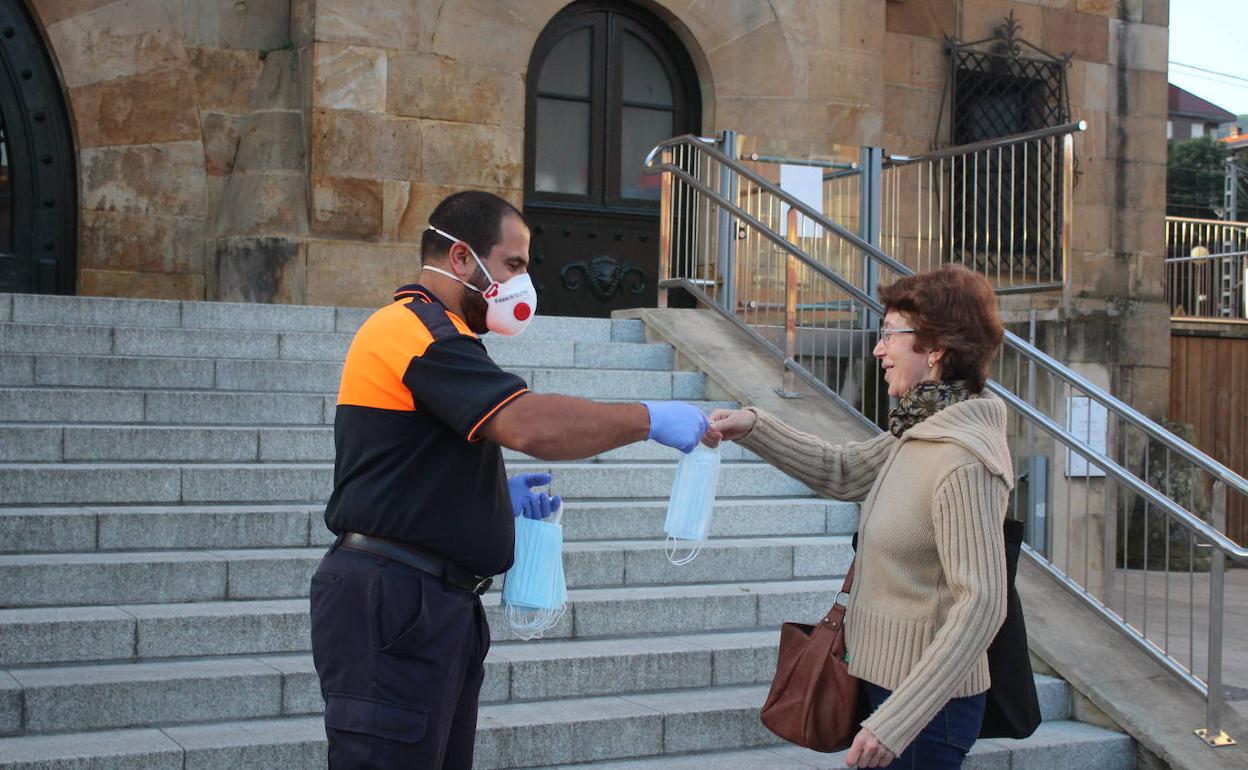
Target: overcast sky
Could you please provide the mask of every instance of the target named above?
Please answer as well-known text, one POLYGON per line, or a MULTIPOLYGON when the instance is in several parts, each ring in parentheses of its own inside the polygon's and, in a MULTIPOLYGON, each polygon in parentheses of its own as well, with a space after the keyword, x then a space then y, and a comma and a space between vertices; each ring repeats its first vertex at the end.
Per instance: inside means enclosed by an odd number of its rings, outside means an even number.
POLYGON ((1231 0, 1170 0, 1169 55, 1169 78, 1170 82, 1236 114, 1248 114, 1248 50, 1243 41, 1248 34, 1248 3, 1231 0), (1179 65, 1189 65, 1224 74, 1218 75, 1179 65))

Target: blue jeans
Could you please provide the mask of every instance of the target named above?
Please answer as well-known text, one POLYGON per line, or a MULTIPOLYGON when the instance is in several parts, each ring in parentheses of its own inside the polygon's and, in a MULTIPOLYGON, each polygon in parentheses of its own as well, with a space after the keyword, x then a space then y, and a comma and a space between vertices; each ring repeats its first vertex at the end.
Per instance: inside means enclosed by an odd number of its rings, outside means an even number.
MULTIPOLYGON (((888 766, 889 770, 955 770, 961 768, 966 755, 976 740, 981 728, 986 702, 986 694, 979 694, 974 696, 955 698, 947 702, 902 754, 888 766)), ((889 690, 863 681, 869 701, 870 708, 873 712, 890 694, 889 690)))

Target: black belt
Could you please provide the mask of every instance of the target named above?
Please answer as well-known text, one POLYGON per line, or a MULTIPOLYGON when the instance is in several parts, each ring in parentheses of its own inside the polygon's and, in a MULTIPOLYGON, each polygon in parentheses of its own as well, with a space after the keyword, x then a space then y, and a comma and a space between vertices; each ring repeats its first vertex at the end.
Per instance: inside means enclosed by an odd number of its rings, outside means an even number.
POLYGON ((365 552, 401 563, 444 580, 456 586, 479 596, 488 590, 492 583, 492 577, 477 576, 444 559, 416 546, 388 539, 351 532, 346 532, 341 536, 340 545, 349 549, 365 552))

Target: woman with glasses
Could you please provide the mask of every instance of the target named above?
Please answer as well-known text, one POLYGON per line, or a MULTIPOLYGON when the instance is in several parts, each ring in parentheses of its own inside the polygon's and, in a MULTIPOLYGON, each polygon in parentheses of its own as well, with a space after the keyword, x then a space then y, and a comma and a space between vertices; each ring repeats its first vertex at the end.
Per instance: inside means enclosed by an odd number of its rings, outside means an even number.
POLYGON ((1004 339, 993 290, 985 278, 962 267, 950 266, 901 279, 878 291, 886 312, 874 352, 896 405, 889 412, 889 430, 866 442, 837 445, 796 430, 759 408, 714 411, 705 443, 734 440, 826 497, 861 501, 856 571, 846 616, 847 656, 851 674, 863 681, 872 711, 855 738, 846 759, 850 767, 959 768, 980 731, 990 679, 986 651, 1006 615, 1006 569, 1002 531, 1012 479, 1004 402, 984 391, 989 364, 1004 339))

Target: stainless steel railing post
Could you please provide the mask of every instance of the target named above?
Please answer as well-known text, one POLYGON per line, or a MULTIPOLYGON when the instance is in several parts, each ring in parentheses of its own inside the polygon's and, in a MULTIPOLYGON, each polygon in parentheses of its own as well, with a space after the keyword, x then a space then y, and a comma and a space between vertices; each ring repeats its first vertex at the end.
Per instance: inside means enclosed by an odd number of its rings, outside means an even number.
MULTIPOLYGON (((672 197, 673 175, 669 173, 660 175, 660 221, 659 244, 659 272, 657 284, 657 307, 665 309, 668 305, 668 291, 662 283, 670 277, 672 238, 672 220, 673 216, 672 197)), ((665 165, 672 162, 674 150, 669 147, 662 150, 661 160, 665 165)))
MULTIPOLYGON (((796 349, 797 266, 797 257, 791 253, 786 253, 784 320, 784 354, 782 384, 776 393, 786 398, 797 398, 795 374, 790 364, 795 359, 796 349)), ((790 206, 787 216, 787 239, 792 244, 797 245, 799 238, 799 222, 798 211, 790 206)))
MULTIPOLYGON (((1222 666, 1225 554, 1219 547, 1212 549, 1210 565, 1210 588, 1208 642, 1206 727, 1194 731, 1208 746, 1219 747, 1235 745, 1236 741, 1222 730, 1220 721, 1225 698, 1222 686, 1222 666)), ((1218 531, 1225 531, 1227 490, 1226 485, 1219 481, 1214 483, 1211 523, 1218 531)))

